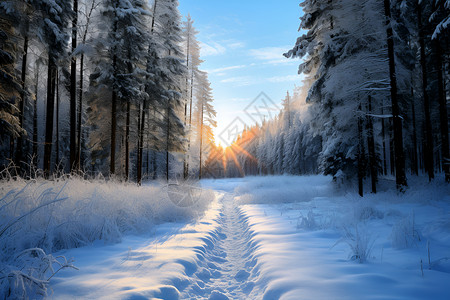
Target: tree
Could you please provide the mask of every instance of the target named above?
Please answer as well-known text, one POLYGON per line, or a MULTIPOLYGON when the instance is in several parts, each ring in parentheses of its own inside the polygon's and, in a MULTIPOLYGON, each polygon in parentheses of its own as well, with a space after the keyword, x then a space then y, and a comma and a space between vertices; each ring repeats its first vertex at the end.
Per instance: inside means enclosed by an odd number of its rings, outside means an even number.
POLYGON ((164 120, 166 162, 166 179, 169 180, 170 174, 169 175, 170 168, 169 164, 170 152, 184 152, 184 138, 185 134, 184 127, 184 123, 180 117, 184 103, 182 98, 183 84, 182 78, 184 78, 186 70, 182 60, 183 54, 180 44, 182 40, 180 23, 181 19, 178 9, 178 0, 158 0, 157 14, 156 18, 158 25, 157 33, 163 50, 161 54, 160 63, 162 67, 160 75, 163 90, 160 96, 165 110, 164 120))
POLYGON ((129 157, 131 101, 141 101, 145 95, 144 86, 145 71, 142 63, 147 52, 146 46, 147 36, 146 17, 150 14, 145 1, 138 0, 128 1, 105 0, 102 16, 107 27, 107 36, 98 40, 99 57, 98 68, 94 75, 97 83, 103 86, 107 86, 111 88, 111 105, 110 174, 115 174, 116 170, 116 142, 118 105, 125 106, 126 111, 125 136, 125 177, 128 181, 129 173, 129 157))
POLYGON ((76 133, 77 105, 76 100, 77 82, 76 78, 77 74, 76 66, 77 68, 77 60, 75 55, 75 51, 77 47, 77 42, 78 36, 77 32, 78 28, 78 0, 73 0, 72 11, 73 9, 72 26, 72 33, 71 37, 72 41, 71 69, 70 80, 70 168, 71 172, 74 168, 79 168, 79 163, 77 166, 77 138, 76 133))
POLYGON ((42 25, 43 34, 39 36, 47 47, 48 56, 47 77, 47 92, 45 141, 44 150, 44 171, 47 177, 50 175, 51 167, 51 159, 53 139, 55 95, 57 74, 58 60, 65 55, 68 41, 68 25, 71 15, 71 9, 70 5, 67 1, 57 0, 44 0, 39 2, 38 7, 43 14, 45 18, 42 25))
POLYGON ((18 46, 15 41, 14 37, 16 33, 12 24, 18 21, 16 16, 8 14, 9 10, 5 3, 1 3, 0 6, 0 88, 0 137, 3 141, 8 136, 12 138, 19 136, 22 132, 19 119, 17 116, 18 109, 16 105, 22 90, 20 80, 15 73, 15 65, 17 58, 16 54, 17 52, 18 46))
MULTIPOLYGON (((210 149, 210 145, 213 143, 214 139, 212 132, 212 128, 216 126, 216 121, 214 120, 216 113, 212 105, 213 100, 212 91, 210 84, 207 77, 207 73, 203 72, 198 72, 198 84, 196 89, 197 109, 198 121, 197 125, 198 129, 199 149, 199 179, 203 178, 202 177, 202 169, 204 161, 202 159, 203 153, 206 149, 210 149)), ((209 153, 205 153, 207 158, 209 153)))
POLYGON ((186 126, 188 123, 187 148, 186 155, 184 158, 184 179, 189 175, 189 166, 191 154, 192 122, 193 94, 195 83, 195 78, 198 76, 200 63, 204 62, 200 59, 200 47, 196 36, 198 32, 193 25, 194 22, 188 14, 186 21, 183 22, 183 30, 182 34, 184 43, 186 58, 186 64, 187 70, 185 94, 185 119, 184 121, 186 126), (188 115, 187 110, 189 106, 189 120, 187 119, 188 115))
POLYGON ((450 22, 450 0, 437 0, 439 1, 434 1, 433 12, 429 20, 435 29, 432 35, 432 45, 435 55, 435 59, 434 59, 437 76, 437 83, 440 124, 441 148, 443 164, 443 168, 445 175, 445 181, 450 184, 450 161, 449 138, 448 115, 448 111, 445 90, 443 59, 443 55, 448 48, 448 34, 450 22))

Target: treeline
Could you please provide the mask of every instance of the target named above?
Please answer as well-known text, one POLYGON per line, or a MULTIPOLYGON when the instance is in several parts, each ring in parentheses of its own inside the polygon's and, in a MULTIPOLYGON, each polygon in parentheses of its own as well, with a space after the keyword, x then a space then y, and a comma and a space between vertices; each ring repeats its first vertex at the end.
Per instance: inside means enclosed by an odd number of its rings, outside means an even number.
MULTIPOLYGON (((304 11, 300 27, 301 35, 292 49, 284 56, 303 58, 298 72, 305 74, 305 98, 308 105, 306 117, 302 117, 302 113, 295 112, 293 121, 287 129, 284 119, 287 113, 286 104, 278 119, 252 129, 251 138, 238 141, 234 147, 241 147, 244 140, 246 155, 236 149, 231 156, 223 158, 245 174, 286 173, 307 173, 315 170, 343 181, 358 179, 359 191, 363 195, 363 179, 370 178, 372 192, 376 192, 378 176, 394 175, 399 189, 407 187, 407 174, 426 173, 431 181, 440 172, 445 173, 446 182, 450 181, 450 170, 448 115, 450 52, 449 41, 450 1, 386 0, 366 0, 314 1, 304 0, 300 5, 304 11), (233 155, 246 156, 234 162, 233 155), (303 160, 312 166, 302 165, 303 160)), ((219 164, 212 159, 211 165, 214 170, 219 164)))
POLYGON ((282 103, 283 107, 279 115, 272 120, 246 128, 237 138, 230 147, 224 149, 219 146, 213 148, 207 161, 206 169, 208 177, 237 177, 263 175, 290 174, 295 175, 318 174, 318 158, 322 145, 320 136, 314 134, 311 128, 311 114, 309 110, 309 105, 305 103, 304 89, 296 87, 292 96, 288 92, 282 103))
POLYGON ((42 169, 46 178, 58 173, 82 172, 94 176, 100 174, 141 182, 144 177, 154 178, 198 174, 200 159, 195 160, 200 154, 197 144, 212 142, 207 130, 214 125, 215 112, 211 105, 212 97, 206 73, 200 71, 200 50, 191 18, 182 23, 178 8, 178 1, 170 0, 129 0, 125 1, 111 0, 5 0, 0 3, 0 169, 5 169, 13 162, 15 175, 27 177, 36 175, 36 170, 42 169))

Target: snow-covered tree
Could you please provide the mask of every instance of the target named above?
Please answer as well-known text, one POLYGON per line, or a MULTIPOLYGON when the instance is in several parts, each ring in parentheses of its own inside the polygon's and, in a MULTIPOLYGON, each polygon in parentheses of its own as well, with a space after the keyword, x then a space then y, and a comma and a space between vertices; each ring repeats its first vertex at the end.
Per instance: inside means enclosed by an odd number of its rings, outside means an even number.
POLYGON ((194 99, 194 87, 196 83, 196 79, 199 74, 199 65, 203 62, 200 58, 200 47, 196 36, 198 32, 193 25, 194 22, 189 14, 183 24, 183 29, 182 33, 183 39, 183 46, 186 57, 186 68, 187 66, 185 93, 184 92, 185 103, 184 109, 185 123, 188 128, 187 140, 188 139, 186 155, 184 163, 184 177, 186 178, 189 174, 189 169, 190 161, 194 154, 191 149, 192 129, 193 97, 194 99))
POLYGON ((213 100, 212 89, 208 80, 207 73, 203 72, 198 72, 196 90, 195 89, 196 97, 196 114, 198 118, 197 125, 197 136, 199 144, 199 178, 202 179, 202 169, 205 162, 204 157, 208 158, 210 145, 214 143, 214 137, 212 132, 213 128, 217 126, 215 119, 216 113, 212 104, 213 100))

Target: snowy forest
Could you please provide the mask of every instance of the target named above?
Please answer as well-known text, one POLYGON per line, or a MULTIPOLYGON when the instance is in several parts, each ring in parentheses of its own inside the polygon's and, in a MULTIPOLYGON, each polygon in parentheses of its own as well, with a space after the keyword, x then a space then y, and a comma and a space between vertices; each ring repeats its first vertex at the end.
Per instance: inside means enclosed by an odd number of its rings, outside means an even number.
POLYGON ((358 179, 359 191, 363 195, 363 179, 369 178, 371 191, 375 193, 379 176, 395 175, 398 188, 407 187, 407 176, 426 173, 430 181, 438 174, 445 173, 446 182, 450 181, 449 132, 448 108, 450 71, 449 23, 450 1, 382 1, 376 0, 354 1, 304 1, 300 4, 304 12, 299 29, 302 34, 297 40, 294 47, 283 55, 290 58, 301 57, 303 61, 298 72, 305 74, 304 82, 282 101, 283 108, 276 119, 247 128, 235 143, 221 155, 222 149, 217 149, 207 164, 212 173, 231 177, 248 175, 287 174, 297 175, 321 173, 332 176, 337 180, 346 182, 358 179))
POLYGON ((179 173, 185 176, 198 173, 201 159, 200 144, 208 145, 212 140, 215 112, 211 104, 213 100, 207 74, 199 69, 202 62, 193 20, 188 16, 185 21, 181 20, 177 1, 156 0, 152 3, 137 1, 14 1, 1 2, 1 73, 1 132, 0 167, 11 175, 31 178, 42 175, 48 178, 61 174, 78 173, 93 177, 100 175, 141 183, 143 179, 174 176, 179 173))
POLYGON ((318 299, 427 299, 448 300, 450 276, 450 161, 449 130, 450 72, 450 0, 294 0, 290 1, 106 0, 0 0, 0 299, 188 299, 211 300, 248 299, 281 300, 318 299), (277 95, 273 116, 244 123, 238 113, 249 115, 249 94, 260 88, 277 95), (236 119, 245 124, 228 145, 221 144, 236 119))

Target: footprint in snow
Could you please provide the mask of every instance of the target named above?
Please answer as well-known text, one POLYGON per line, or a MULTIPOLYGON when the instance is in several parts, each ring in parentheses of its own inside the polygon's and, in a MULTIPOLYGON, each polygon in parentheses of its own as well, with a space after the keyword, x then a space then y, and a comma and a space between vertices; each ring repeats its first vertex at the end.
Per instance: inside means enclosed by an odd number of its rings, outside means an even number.
POLYGON ((246 280, 247 280, 250 274, 250 273, 244 270, 240 270, 235 276, 236 277, 234 277, 236 281, 242 282, 246 280))
POLYGON ((229 300, 229 298, 225 295, 222 293, 217 291, 213 291, 210 296, 209 299, 210 300, 229 300))

